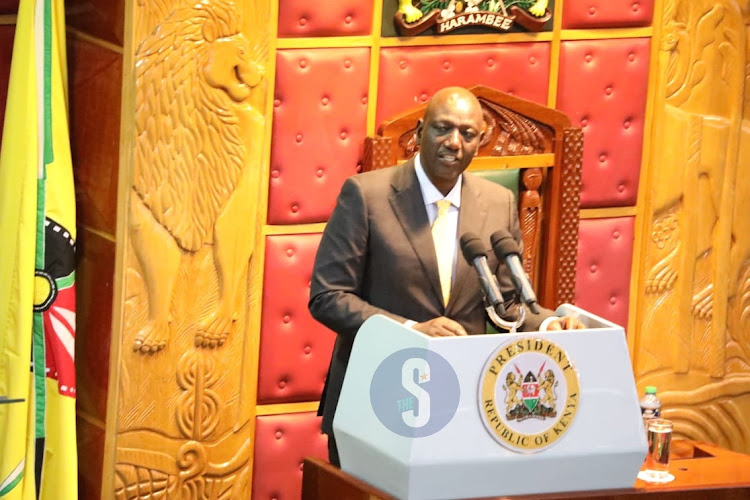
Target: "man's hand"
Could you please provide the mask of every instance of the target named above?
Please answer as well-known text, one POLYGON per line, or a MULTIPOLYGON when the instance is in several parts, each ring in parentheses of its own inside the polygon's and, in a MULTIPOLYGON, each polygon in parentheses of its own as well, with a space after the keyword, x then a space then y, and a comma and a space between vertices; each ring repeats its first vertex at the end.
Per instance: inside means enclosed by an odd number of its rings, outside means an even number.
POLYGON ((412 328, 421 332, 429 336, 437 337, 452 336, 466 336, 467 333, 463 327, 457 322, 446 317, 438 317, 426 322, 414 324, 412 328))
POLYGON ((565 316, 563 317, 554 319, 546 326, 546 330, 550 331, 553 330, 566 330, 581 329, 585 329, 586 327, 577 316, 565 316))

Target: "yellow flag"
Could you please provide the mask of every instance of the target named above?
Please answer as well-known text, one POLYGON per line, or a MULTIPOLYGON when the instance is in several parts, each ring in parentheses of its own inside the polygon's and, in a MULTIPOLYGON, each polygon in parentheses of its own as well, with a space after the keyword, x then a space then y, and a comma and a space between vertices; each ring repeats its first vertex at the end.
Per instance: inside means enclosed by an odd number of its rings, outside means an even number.
POLYGON ((75 371, 74 366, 75 310, 74 274, 75 204, 67 120, 67 92, 63 0, 21 0, 17 20, 4 129, 0 151, 0 231, 7 243, 0 248, 0 395, 25 401, 0 405, 0 434, 3 438, 0 454, 0 495, 2 499, 77 498, 77 467, 75 421, 75 371))

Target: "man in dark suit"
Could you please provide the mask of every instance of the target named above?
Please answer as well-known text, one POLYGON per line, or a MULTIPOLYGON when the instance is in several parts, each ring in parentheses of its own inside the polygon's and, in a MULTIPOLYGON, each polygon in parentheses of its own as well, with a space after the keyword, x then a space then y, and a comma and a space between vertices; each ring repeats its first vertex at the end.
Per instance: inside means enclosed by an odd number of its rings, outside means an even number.
MULTIPOLYGON (((417 127, 420 153, 404 164, 351 177, 345 182, 323 235, 315 260, 309 305, 313 317, 335 332, 337 336, 319 413, 323 416, 322 429, 329 437, 329 460, 338 466, 338 456, 333 435, 332 423, 356 332, 365 320, 375 314, 382 314, 430 336, 447 336, 486 333, 486 316, 481 289, 475 273, 457 250, 459 236, 471 231, 488 243, 491 234, 500 229, 508 231, 520 245, 521 236, 515 198, 508 189, 464 172, 477 153, 485 127, 480 104, 470 91, 450 86, 435 93, 417 127), (444 221, 451 236, 446 244, 434 242, 431 229, 438 216, 437 205, 450 202, 444 221), (447 251, 450 265, 447 275, 437 264, 441 253, 447 251)), ((557 318, 547 309, 536 315, 527 310, 525 330, 537 330, 548 317, 545 326, 549 329, 576 327, 571 318, 557 318)), ((513 287, 507 266, 489 252, 489 266, 496 274, 502 293, 512 296, 513 287)))

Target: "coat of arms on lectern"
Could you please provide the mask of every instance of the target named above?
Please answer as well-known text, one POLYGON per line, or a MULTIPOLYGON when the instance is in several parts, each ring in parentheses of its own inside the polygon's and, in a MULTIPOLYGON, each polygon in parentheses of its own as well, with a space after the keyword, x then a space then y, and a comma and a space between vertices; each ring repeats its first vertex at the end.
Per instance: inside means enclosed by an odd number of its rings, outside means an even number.
POLYGON ((494 352, 485 365, 479 387, 480 407, 485 427, 498 442, 515 451, 534 452, 546 449, 563 436, 572 425, 580 402, 578 375, 565 351, 555 343, 545 339, 521 338, 504 344, 494 352))

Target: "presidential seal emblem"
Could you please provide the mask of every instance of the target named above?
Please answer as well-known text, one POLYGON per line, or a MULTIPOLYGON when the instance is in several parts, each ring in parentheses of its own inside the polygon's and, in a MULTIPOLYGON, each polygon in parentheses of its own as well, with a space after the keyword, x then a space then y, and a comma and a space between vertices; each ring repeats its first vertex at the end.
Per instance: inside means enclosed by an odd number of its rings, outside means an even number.
POLYGON ((479 386, 479 404, 483 423, 490 434, 500 443, 513 451, 532 453, 541 451, 551 446, 564 436, 574 421, 580 402, 578 375, 566 353, 559 345, 547 339, 525 338, 514 340, 503 345, 494 352, 485 364, 479 386))

